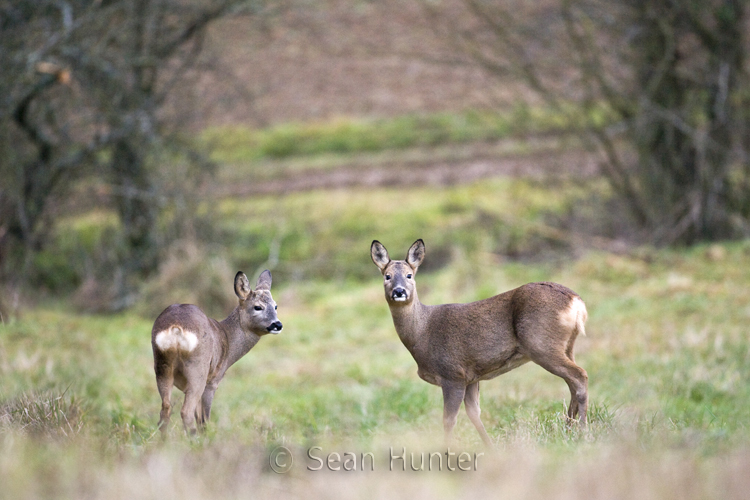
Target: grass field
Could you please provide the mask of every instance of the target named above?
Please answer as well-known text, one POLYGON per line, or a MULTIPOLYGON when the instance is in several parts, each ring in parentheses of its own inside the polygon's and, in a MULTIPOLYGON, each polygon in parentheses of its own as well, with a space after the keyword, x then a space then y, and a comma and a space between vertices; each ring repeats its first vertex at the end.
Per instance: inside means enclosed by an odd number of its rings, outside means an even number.
MULTIPOLYGON (((275 252, 273 293, 285 331, 264 339, 229 371, 216 396, 207 434, 191 440, 183 435, 177 413, 172 421, 171 438, 165 443, 154 433, 160 405, 152 368, 150 329, 154 317, 146 306, 114 316, 73 313, 66 299, 47 299, 0 324, 0 498, 248 498, 274 496, 301 498, 461 497, 480 495, 504 498, 744 498, 750 486, 750 347, 746 327, 750 314, 750 241, 677 250, 636 248, 619 255, 580 247, 550 227, 550 220, 584 206, 592 192, 607 197, 607 187, 595 179, 584 183, 500 178, 480 183, 441 188, 335 190, 216 201, 212 207, 221 216, 218 231, 226 238, 210 249, 249 274, 262 267, 275 252), (368 256, 370 240, 377 238, 399 257, 418 236, 426 240, 428 257, 418 279, 421 300, 428 304, 477 300, 532 281, 554 280, 577 290, 589 307, 588 335, 577 340, 576 360, 590 373, 590 425, 584 431, 564 425, 568 391, 564 382, 531 363, 482 385, 483 421, 496 446, 486 450, 463 411, 459 416, 452 468, 463 451, 472 459, 470 470, 415 471, 423 454, 448 452, 442 436, 441 390, 418 379, 415 364, 396 336, 383 295, 380 275, 368 256), (269 457, 278 446, 286 446, 295 458, 291 470, 282 475, 271 471, 269 457), (331 467, 361 467, 363 454, 372 453, 375 468, 357 472, 321 470, 308 453, 324 460, 333 452, 331 467)), ((159 309, 181 298, 166 294, 148 299, 159 309)), ((225 284, 231 291, 232 267, 225 284)))
POLYGON ((261 159, 319 155, 329 153, 357 153, 412 148, 418 146, 433 146, 500 139, 520 134, 571 133, 591 125, 601 126, 611 119, 611 113, 602 106, 593 106, 585 113, 577 106, 565 105, 556 110, 520 105, 504 113, 470 110, 460 113, 439 113, 407 115, 385 119, 372 120, 341 118, 312 123, 291 123, 265 129, 252 129, 242 126, 211 127, 202 133, 201 138, 213 151, 213 158, 220 163, 248 162, 261 159))

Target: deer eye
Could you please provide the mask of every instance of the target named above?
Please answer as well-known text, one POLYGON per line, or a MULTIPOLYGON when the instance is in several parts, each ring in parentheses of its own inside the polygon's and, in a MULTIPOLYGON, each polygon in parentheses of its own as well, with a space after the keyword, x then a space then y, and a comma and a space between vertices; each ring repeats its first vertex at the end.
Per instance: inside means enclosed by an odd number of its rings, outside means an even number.
POLYGON ((261 311, 263 308, 260 306, 256 306, 258 305, 254 306, 254 310, 259 311, 261 311))
POLYGON ((411 279, 412 278, 412 274, 407 274, 407 279, 411 279))
POLYGON ((278 307, 277 306, 276 304, 274 307, 274 308, 276 311, 278 307))
POLYGON ((391 275, 387 274, 386 274, 385 278, 386 280, 390 280, 391 279, 391 275))

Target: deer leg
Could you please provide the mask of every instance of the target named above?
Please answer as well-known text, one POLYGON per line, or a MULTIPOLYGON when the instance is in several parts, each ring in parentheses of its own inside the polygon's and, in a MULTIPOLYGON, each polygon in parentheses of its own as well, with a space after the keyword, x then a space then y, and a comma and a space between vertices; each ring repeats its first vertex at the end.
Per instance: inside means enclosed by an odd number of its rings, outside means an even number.
MULTIPOLYGON (((579 413, 579 406, 580 402, 577 394, 580 384, 572 384, 566 380, 568 384, 571 395, 571 401, 568 410, 568 415, 569 421, 573 421, 579 413)), ((577 334, 572 335, 567 344, 565 353, 568 359, 576 366, 574 352, 574 345, 577 335, 577 334)), ((583 371, 584 392, 586 392, 586 396, 584 405, 587 405, 587 380, 588 378, 586 372, 581 368, 583 371)), ((583 417, 583 423, 585 423, 585 414, 583 417)), ((581 379, 580 375, 578 378, 581 379)))
POLYGON ((202 391, 196 387, 189 384, 185 391, 185 397, 183 405, 181 409, 181 416, 185 430, 191 436, 196 434, 197 430, 196 419, 200 406, 202 391))
POLYGON ((443 381, 442 386, 444 401, 444 413, 443 420, 445 439, 447 443, 451 443, 453 429, 457 421, 457 417, 460 407, 462 401, 466 392, 466 386, 459 382, 443 381))
POLYGON ((201 400, 202 412, 200 420, 201 426, 205 427, 210 417, 211 407, 215 392, 217 388, 217 384, 210 383, 206 387, 203 393, 201 400))
POLYGON ((577 414, 579 417, 579 422, 582 426, 586 424, 588 401, 588 377, 586 371, 567 357, 561 356, 552 360, 547 359, 533 360, 548 371, 564 379, 569 387, 571 394, 571 400, 568 411, 568 417, 573 420, 577 414))
POLYGON ((171 402, 172 385, 171 384, 162 391, 161 385, 159 391, 162 398, 162 404, 160 414, 160 419, 157 427, 161 432, 163 436, 166 436, 169 427, 172 407, 171 402))
POLYGON ((155 367, 157 386, 162 402, 159 422, 157 427, 161 432, 162 436, 165 437, 168 431, 172 409, 171 398, 172 390, 174 383, 174 374, 172 364, 160 359, 155 363, 155 367))
POLYGON ((579 412, 579 406, 578 399, 576 396, 576 392, 574 387, 569 385, 571 395, 571 399, 568 410, 567 414, 568 418, 571 422, 578 416, 579 412))
POLYGON ((484 426, 480 418, 481 411, 480 407, 479 388, 479 382, 468 385, 466 388, 464 399, 464 404, 467 415, 478 431, 483 441, 487 446, 491 446, 492 442, 486 431, 484 426))
MULTIPOLYGON (((580 402, 577 395, 578 391, 578 385, 571 383, 566 380, 571 394, 571 398, 567 414, 570 422, 573 422, 579 414, 580 411, 579 406, 580 402)), ((584 418, 584 424, 585 422, 585 416, 584 418)))
POLYGON ((184 375, 185 379, 184 391, 185 397, 183 405, 181 409, 181 415, 184 427, 186 431, 189 435, 194 435, 197 431, 197 425, 201 423, 203 416, 202 396, 205 390, 207 384, 209 369, 209 365, 207 360, 197 359, 185 359, 182 371, 184 375))
POLYGON ((197 425, 198 430, 202 431, 206 428, 203 424, 203 409, 202 398, 199 398, 196 407, 194 414, 195 421, 197 425))

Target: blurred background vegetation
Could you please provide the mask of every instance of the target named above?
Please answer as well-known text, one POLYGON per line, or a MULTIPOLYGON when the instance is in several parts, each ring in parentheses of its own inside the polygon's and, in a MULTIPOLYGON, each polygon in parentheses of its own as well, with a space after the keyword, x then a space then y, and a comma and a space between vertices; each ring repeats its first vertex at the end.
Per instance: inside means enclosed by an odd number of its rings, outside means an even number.
MULTIPOLYGON (((581 184, 601 178, 606 184, 581 197, 591 204, 587 214, 575 213, 582 200, 545 215, 553 231, 577 230, 577 246, 604 237, 625 244, 690 244, 748 235, 748 92, 746 76, 746 6, 744 1, 612 2, 589 0, 536 3, 467 0, 399 3, 208 0, 136 2, 72 0, 2 4, 2 103, 0 107, 0 216, 0 275, 14 294, 28 286, 55 294, 77 292, 78 304, 98 310, 120 310, 134 306, 164 263, 187 246, 235 265, 260 266, 273 246, 284 266, 321 259, 341 266, 351 255, 346 239, 364 244, 375 227, 337 228, 326 234, 326 255, 315 253, 310 242, 321 235, 280 226, 278 220, 236 225, 239 204, 259 202, 257 194, 285 196, 292 192, 374 185, 462 184, 499 175, 570 178, 581 184)), ((483 249, 500 256, 537 253, 516 242, 507 227, 529 221, 508 213, 488 226, 496 240, 483 249)), ((475 248, 463 238, 444 230, 433 248, 446 255, 454 245, 475 248)), ((327 266, 317 266, 319 279, 329 275, 327 266)), ((359 275, 361 271, 345 266, 341 273, 359 275)), ((310 278, 315 266, 305 265, 304 276, 310 278)))
MULTIPOLYGON (((589 497, 739 497, 747 491, 748 439, 750 364, 747 336, 750 192, 750 81, 747 74, 749 7, 746 0, 566 0, 315 1, 301 0, 0 0, 0 452, 0 477, 10 498, 57 496, 243 496, 249 490, 344 496, 352 484, 294 473, 283 482, 264 466, 268 450, 283 442, 304 457, 306 445, 352 446, 362 452, 407 442, 430 451, 440 439, 440 393, 416 378, 413 360, 396 338, 367 249, 375 237, 397 254, 419 237, 428 244, 419 290, 426 303, 478 300, 530 281, 557 280, 580 292, 590 308, 589 337, 579 340, 578 359, 591 375, 592 429, 583 433, 563 425, 565 387, 541 369, 522 368, 482 387, 485 425, 508 457, 493 456, 480 479, 372 477, 357 484, 361 495, 451 496, 467 489, 531 498, 580 496, 580 483, 589 497), (224 317, 236 303, 230 280, 238 269, 255 274, 271 268, 284 334, 261 342, 223 381, 207 437, 160 446, 154 434, 159 405, 152 373, 148 334, 153 318, 171 302, 197 303, 213 317, 224 317), (611 479, 596 483, 588 471, 611 479), (146 481, 148 491, 127 486, 146 481)), ((478 448, 472 427, 459 417, 459 447, 478 448)))

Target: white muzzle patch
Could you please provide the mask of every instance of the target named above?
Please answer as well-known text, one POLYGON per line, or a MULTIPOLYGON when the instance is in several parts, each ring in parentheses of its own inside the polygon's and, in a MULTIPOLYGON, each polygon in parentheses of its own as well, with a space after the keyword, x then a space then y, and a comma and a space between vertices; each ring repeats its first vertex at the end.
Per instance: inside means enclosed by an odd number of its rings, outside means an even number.
POLYGON ((162 351, 177 350, 183 352, 191 352, 198 346, 198 339, 196 334, 190 331, 184 330, 178 326, 173 326, 168 329, 160 332, 155 336, 155 345, 162 351))

